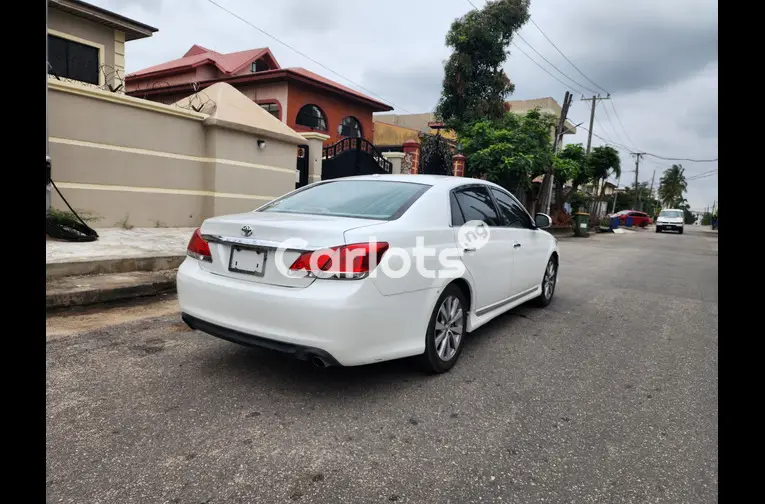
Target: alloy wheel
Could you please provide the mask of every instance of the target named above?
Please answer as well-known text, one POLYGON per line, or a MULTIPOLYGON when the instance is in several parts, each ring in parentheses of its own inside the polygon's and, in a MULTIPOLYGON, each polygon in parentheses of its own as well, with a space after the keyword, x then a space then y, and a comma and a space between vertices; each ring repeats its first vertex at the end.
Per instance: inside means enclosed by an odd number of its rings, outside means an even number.
POLYGON ((463 309, 460 300, 454 296, 447 296, 443 301, 438 311, 435 326, 435 346, 438 357, 443 361, 449 361, 456 353, 460 345, 463 334, 463 309))
POLYGON ((555 263, 551 260, 548 264, 545 273, 543 281, 543 291, 545 298, 549 300, 552 296, 554 291, 556 280, 556 267, 555 263))

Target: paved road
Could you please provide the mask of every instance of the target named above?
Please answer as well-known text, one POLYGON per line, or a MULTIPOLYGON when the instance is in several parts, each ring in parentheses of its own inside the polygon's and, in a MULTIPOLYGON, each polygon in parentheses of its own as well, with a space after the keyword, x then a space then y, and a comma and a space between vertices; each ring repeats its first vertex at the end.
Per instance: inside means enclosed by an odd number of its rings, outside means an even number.
POLYGON ((320 503, 631 502, 707 503, 717 501, 718 298, 717 235, 692 228, 682 235, 647 232, 563 240, 561 279, 554 303, 545 310, 521 306, 470 336, 457 368, 442 376, 425 377, 407 360, 359 368, 321 370, 265 352, 239 347, 186 329, 174 315, 149 318, 49 339, 47 358, 47 494, 50 502, 91 503, 245 503, 316 502, 320 503))

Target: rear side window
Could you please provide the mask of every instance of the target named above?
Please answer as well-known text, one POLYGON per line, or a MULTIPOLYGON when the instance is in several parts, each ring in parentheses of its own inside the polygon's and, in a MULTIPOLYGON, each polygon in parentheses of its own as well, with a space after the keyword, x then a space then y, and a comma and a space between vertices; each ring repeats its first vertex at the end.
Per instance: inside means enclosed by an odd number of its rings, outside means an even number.
POLYGON ((476 186, 462 189, 460 189, 454 192, 459 207, 466 222, 473 220, 483 221, 490 226, 501 226, 502 222, 495 207, 494 203, 488 191, 485 187, 476 186))
POLYGON ((276 212, 387 220, 398 218, 431 186, 425 184, 394 181, 360 180, 336 180, 311 187, 275 201, 260 209, 263 212, 276 212))
POLYGON ((456 196, 453 191, 450 195, 450 201, 452 221, 452 226, 460 226, 465 223, 465 219, 459 206, 456 196))

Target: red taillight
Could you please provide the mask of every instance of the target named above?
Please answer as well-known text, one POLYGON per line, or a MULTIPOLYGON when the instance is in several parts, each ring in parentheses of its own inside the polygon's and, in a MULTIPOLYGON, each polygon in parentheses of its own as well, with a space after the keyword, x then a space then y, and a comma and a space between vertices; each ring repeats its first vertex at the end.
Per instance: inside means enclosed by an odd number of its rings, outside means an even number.
POLYGON ((212 262, 211 252, 207 241, 202 238, 199 228, 194 231, 187 248, 187 255, 188 255, 196 259, 208 262, 212 262))
POLYGON ((364 278, 376 267, 389 247, 388 243, 382 242, 371 242, 346 245, 312 252, 308 252, 301 254, 289 269, 293 271, 305 271, 320 278, 353 279, 364 278))

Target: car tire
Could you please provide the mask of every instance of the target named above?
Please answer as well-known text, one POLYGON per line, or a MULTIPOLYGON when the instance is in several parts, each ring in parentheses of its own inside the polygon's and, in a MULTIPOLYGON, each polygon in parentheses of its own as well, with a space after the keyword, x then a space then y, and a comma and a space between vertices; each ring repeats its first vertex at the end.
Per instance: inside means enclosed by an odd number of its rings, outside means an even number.
POLYGON ((661 233, 662 231, 661 227, 657 226, 656 229, 656 233, 661 233))
POLYGON ((548 262, 544 272, 541 286, 542 288, 542 292, 534 301, 537 306, 541 308, 547 307, 552 301, 557 283, 558 267, 558 262, 555 257, 551 257, 548 262))
POLYGON ((428 373, 442 373, 450 370, 456 363, 461 353, 466 335, 467 317, 467 302, 461 289, 453 284, 449 284, 439 297, 431 316, 427 329, 425 351, 421 357, 421 364, 428 373), (448 320, 449 310, 456 316, 456 320, 448 320), (442 340, 437 341, 440 335, 442 340), (453 303, 457 303, 456 308, 453 303))
POLYGON ((680 228, 678 232, 679 234, 683 234, 683 230, 684 232, 683 228, 680 228))

